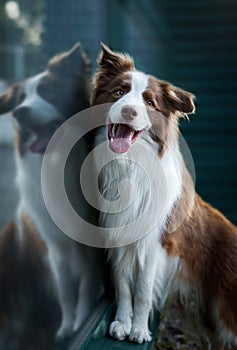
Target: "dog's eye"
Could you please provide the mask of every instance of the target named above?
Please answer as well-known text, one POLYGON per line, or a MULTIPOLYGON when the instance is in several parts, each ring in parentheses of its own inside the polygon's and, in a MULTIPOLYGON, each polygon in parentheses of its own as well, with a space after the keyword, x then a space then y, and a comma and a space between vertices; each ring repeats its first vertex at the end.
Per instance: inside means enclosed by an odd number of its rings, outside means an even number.
POLYGON ((124 90, 120 89, 118 89, 113 92, 114 95, 119 97, 124 95, 124 90))
POLYGON ((155 107, 154 102, 152 100, 148 100, 147 102, 146 100, 147 105, 151 107, 155 107))

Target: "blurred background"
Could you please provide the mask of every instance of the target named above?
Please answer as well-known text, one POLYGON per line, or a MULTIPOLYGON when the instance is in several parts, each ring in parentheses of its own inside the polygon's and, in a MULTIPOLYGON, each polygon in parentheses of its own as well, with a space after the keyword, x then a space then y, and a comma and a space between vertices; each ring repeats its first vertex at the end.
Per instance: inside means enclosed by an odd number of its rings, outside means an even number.
MULTIPOLYGON (((25 78, 42 70, 50 57, 56 53, 69 49, 80 40, 90 59, 94 71, 101 40, 115 50, 127 51, 134 56, 137 68, 158 76, 196 94, 197 113, 191 117, 191 122, 181 121, 181 130, 191 150, 196 168, 197 190, 205 199, 221 210, 237 224, 237 114, 236 110, 237 92, 237 2, 233 0, 200 0, 196 1, 182 0, 125 0, 70 0, 66 2, 62 0, 24 0, 14 1, 0 0, 0 91, 4 91, 8 84, 25 78)), ((16 199, 5 192, 1 192, 1 204, 5 207, 0 212, 0 226, 8 221, 8 206, 16 199)), ((0 135, 2 145, 12 139, 13 135, 5 118, 1 118, 0 135)), ((10 159, 1 160, 1 178, 0 187, 6 190, 6 176, 4 163, 10 159)))
MULTIPOLYGON (((201 196, 224 213, 227 217, 237 224, 237 114, 236 110, 237 96, 237 0, 231 0, 113 0, 20 0, 16 1, 0 0, 0 94, 4 92, 10 84, 40 72, 54 54, 70 49, 79 40, 91 61, 94 73, 101 40, 115 50, 127 51, 134 56, 137 68, 173 83, 195 94, 196 98, 197 112, 187 121, 181 121, 181 131, 192 153, 196 169, 196 188, 201 196)), ((13 145, 14 133, 10 116, 0 116, 0 229, 13 217, 17 200, 17 192, 14 186, 15 168, 13 154, 13 145)), ((157 349, 166 349, 165 344, 169 338, 169 349, 204 349, 188 339, 190 346, 182 347, 177 345, 184 335, 176 330, 180 323, 180 315, 176 315, 177 308, 171 307, 161 328, 160 340, 167 339, 162 343, 157 342, 157 349), (170 334, 174 334, 173 341, 170 334)))

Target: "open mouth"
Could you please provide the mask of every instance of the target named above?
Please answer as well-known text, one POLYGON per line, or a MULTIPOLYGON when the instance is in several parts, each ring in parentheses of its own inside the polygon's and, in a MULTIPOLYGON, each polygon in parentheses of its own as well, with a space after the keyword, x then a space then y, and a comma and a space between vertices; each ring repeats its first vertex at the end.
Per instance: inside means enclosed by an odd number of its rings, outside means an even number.
POLYGON ((137 139, 141 134, 143 130, 135 130, 127 124, 117 123, 116 124, 110 123, 108 126, 108 132, 109 144, 112 151, 116 153, 121 153, 119 154, 125 153, 129 150, 131 146, 137 139))
POLYGON ((46 149, 50 139, 50 137, 42 137, 38 135, 34 138, 34 139, 32 143, 29 146, 29 150, 33 153, 44 153, 46 149))
POLYGON ((50 140, 54 133, 60 125, 63 122, 52 122, 38 129, 33 131, 34 136, 33 137, 28 146, 29 150, 33 153, 44 153, 47 147, 50 140))

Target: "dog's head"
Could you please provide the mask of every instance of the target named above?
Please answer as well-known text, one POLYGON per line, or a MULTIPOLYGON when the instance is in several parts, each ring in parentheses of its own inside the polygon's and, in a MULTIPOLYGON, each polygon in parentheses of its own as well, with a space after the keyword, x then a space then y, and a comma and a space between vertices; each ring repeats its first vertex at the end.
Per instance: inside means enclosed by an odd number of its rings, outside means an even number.
POLYGON ((44 152, 51 137, 58 126, 63 123, 66 119, 83 109, 89 107, 89 101, 87 87, 87 81, 89 62, 80 45, 76 44, 71 50, 56 56, 50 60, 45 71, 11 87, 4 95, 0 96, 0 114, 11 112, 16 122, 16 126, 19 133, 20 146, 22 150, 27 148, 33 152, 38 153, 44 152))
POLYGON ((136 70, 133 59, 129 55, 113 52, 106 46, 102 44, 102 51, 98 60, 99 68, 94 80, 95 87, 92 98, 92 104, 95 105, 106 103, 113 103, 108 113, 108 136, 110 143, 110 148, 117 153, 124 153, 128 151, 132 144, 144 133, 148 134, 159 146, 159 153, 162 157, 172 127, 177 130, 177 120, 180 115, 186 115, 195 111, 194 101, 194 96, 190 93, 174 86, 167 82, 158 79, 152 76, 136 70))

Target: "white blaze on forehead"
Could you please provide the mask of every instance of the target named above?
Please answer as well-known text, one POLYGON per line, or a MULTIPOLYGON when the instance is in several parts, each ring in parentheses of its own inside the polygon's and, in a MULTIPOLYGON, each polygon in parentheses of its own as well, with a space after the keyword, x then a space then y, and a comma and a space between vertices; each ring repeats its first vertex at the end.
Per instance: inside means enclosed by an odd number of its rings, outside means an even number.
POLYGON ((147 89, 149 82, 149 76, 142 72, 129 72, 130 76, 131 86, 131 90, 117 101, 114 103, 109 112, 109 118, 112 123, 124 123, 123 116, 122 118, 121 111, 124 106, 134 106, 137 112, 137 117, 131 121, 127 123, 136 130, 140 130, 147 129, 147 130, 151 127, 151 123, 149 118, 143 96, 144 91, 147 89))
POLYGON ((26 79, 25 84, 25 92, 27 96, 28 99, 32 98, 36 93, 37 95, 37 88, 41 79, 44 77, 45 73, 43 72, 33 77, 26 79))
POLYGON ((25 82, 24 86, 25 98, 19 106, 23 107, 27 107, 30 108, 32 116, 38 118, 38 122, 46 123, 51 121, 56 119, 54 118, 58 118, 62 117, 60 113, 57 110, 57 108, 47 101, 40 96, 37 90, 41 79, 45 76, 46 72, 44 72, 32 77, 27 79, 25 82))
POLYGON ((143 101, 142 95, 145 90, 147 89, 149 81, 149 76, 142 72, 131 72, 131 82, 132 84, 130 94, 136 96, 136 98, 141 97, 142 101, 143 101))

